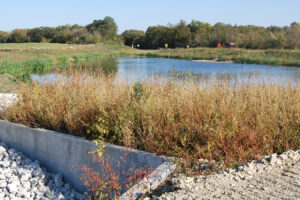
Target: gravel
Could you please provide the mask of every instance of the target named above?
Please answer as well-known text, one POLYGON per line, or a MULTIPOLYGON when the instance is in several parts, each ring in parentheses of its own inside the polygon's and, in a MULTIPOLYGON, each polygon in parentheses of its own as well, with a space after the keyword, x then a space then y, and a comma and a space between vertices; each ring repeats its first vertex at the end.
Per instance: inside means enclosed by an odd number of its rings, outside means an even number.
POLYGON ((77 199, 81 200, 86 199, 86 196, 78 192, 67 183, 63 181, 63 178, 61 174, 55 174, 48 172, 46 168, 41 167, 40 163, 37 160, 33 161, 28 158, 20 152, 15 149, 9 147, 1 142, 0 147, 0 199, 7 200, 11 199, 15 200, 20 199, 41 199, 45 200, 62 199, 77 199))
POLYGON ((16 94, 10 94, 0 93, 0 111, 4 109, 6 107, 14 103, 18 99, 16 94))
MULTIPOLYGON (((289 151, 280 155, 274 154, 267 156, 262 159, 250 162, 245 165, 241 166, 237 170, 230 169, 217 173, 206 176, 187 177, 187 176, 181 174, 175 176, 169 180, 170 184, 163 187, 152 195, 151 199, 169 200, 174 199, 246 199, 300 199, 300 150, 296 151, 289 151)), ((145 200, 151 198, 146 196, 145 200)))

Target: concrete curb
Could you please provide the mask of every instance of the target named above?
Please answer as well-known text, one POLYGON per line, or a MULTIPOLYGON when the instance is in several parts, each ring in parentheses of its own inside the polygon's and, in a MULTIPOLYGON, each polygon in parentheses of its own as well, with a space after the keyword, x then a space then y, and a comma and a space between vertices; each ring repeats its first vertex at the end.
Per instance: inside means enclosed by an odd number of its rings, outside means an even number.
POLYGON ((171 161, 166 161, 157 167, 149 176, 150 177, 145 178, 131 188, 123 194, 120 198, 122 200, 133 199, 137 199, 147 192, 152 191, 158 187, 161 183, 165 181, 170 174, 176 169, 176 165, 171 161))
MULTIPOLYGON (((0 141, 5 143, 8 145, 21 151, 33 160, 38 160, 51 171, 57 173, 61 173, 68 182, 81 192, 87 191, 87 188, 80 184, 80 170, 76 170, 84 165, 85 165, 100 173, 104 171, 99 164, 94 161, 93 155, 88 153, 96 150, 96 145, 92 142, 79 137, 44 129, 32 128, 26 126, 13 123, 6 121, 0 120, 0 141)), ((127 152, 130 151, 120 169, 123 173, 131 169, 139 169, 147 167, 151 167, 153 169, 152 173, 127 191, 122 191, 124 192, 121 199, 136 199, 146 192, 154 189, 162 183, 175 169, 176 165, 167 158, 158 156, 150 153, 124 147, 113 145, 106 145, 104 153, 104 157, 111 158, 112 168, 117 168, 122 156, 127 152)), ((120 181, 125 181, 127 177, 120 175, 120 181)))

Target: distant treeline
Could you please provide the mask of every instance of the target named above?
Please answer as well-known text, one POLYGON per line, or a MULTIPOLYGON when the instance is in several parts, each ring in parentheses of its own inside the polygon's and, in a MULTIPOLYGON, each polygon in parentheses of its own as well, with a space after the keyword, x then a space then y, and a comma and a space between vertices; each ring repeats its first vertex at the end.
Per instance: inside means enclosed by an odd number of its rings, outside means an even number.
POLYGON ((124 42, 125 45, 138 47, 145 49, 151 49, 164 48, 167 43, 169 48, 184 47, 216 47, 218 43, 223 44, 230 42, 237 43, 239 47, 251 49, 300 49, 300 24, 295 22, 288 26, 283 27, 271 26, 267 28, 253 25, 241 26, 219 23, 214 25, 194 20, 189 24, 181 20, 177 25, 159 26, 150 26, 146 31, 134 30, 126 30, 120 35, 117 34, 117 26, 113 18, 106 17, 102 20, 96 20, 86 26, 74 25, 69 25, 54 27, 42 27, 30 29, 17 29, 10 32, 6 32, 0 31, 0 43, 13 43, 36 42, 67 43, 82 44, 86 44, 111 41, 124 42))
POLYGON ((220 23, 213 25, 194 20, 190 24, 186 24, 184 21, 180 21, 177 25, 159 26, 152 26, 148 28, 146 32, 135 30, 128 30, 122 33, 125 45, 139 45, 140 48, 151 49, 163 48, 167 43, 169 48, 184 47, 190 46, 191 47, 216 47, 218 43, 223 44, 230 42, 237 43, 239 47, 251 49, 283 49, 281 48, 290 49, 300 48, 300 24, 295 22, 288 26, 283 27, 271 26, 266 28, 252 25, 242 26, 232 25, 220 23))
POLYGON ((109 17, 106 17, 102 20, 94 20, 93 23, 89 24, 86 26, 81 26, 76 24, 71 26, 72 25, 67 25, 55 27, 42 27, 30 29, 16 29, 9 33, 0 31, 0 43, 14 43, 37 42, 64 43, 83 44, 88 44, 106 41, 120 41, 120 37, 117 33, 117 26, 113 18, 109 17))

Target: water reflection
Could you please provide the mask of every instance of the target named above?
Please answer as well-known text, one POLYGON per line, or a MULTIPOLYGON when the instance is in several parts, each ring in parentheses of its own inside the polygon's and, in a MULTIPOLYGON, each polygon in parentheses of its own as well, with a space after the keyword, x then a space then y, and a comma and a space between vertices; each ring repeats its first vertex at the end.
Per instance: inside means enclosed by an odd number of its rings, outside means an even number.
MULTIPOLYGON (((232 83, 239 81, 247 81, 255 79, 257 81, 284 84, 288 81, 294 84, 300 83, 300 67, 284 67, 260 65, 221 63, 194 62, 190 61, 173 59, 147 58, 106 58, 104 59, 98 59, 88 62, 79 63, 71 65, 70 70, 82 72, 81 71, 90 73, 93 75, 97 75, 97 73, 115 74, 115 80, 123 80, 127 82, 137 81, 150 79, 156 77, 162 80, 176 80, 204 82, 217 80, 232 83)), ((55 79, 54 72, 46 75, 32 75, 31 78, 40 82, 44 82, 46 78, 51 81, 55 79)))
POLYGON ((294 73, 294 78, 297 83, 300 83, 300 72, 298 71, 294 73))
POLYGON ((57 79, 62 79, 69 76, 73 73, 76 72, 78 73, 83 72, 87 73, 92 76, 96 76, 101 73, 103 73, 107 75, 111 74, 115 74, 117 72, 118 64, 116 59, 115 58, 107 57, 109 58, 96 59, 86 62, 79 62, 76 60, 71 64, 67 67, 60 67, 53 70, 52 72, 44 74, 32 74, 31 77, 34 80, 39 82, 40 83, 49 82, 53 81, 57 79))
POLYGON ((109 58, 100 59, 96 59, 89 62, 85 62, 77 64, 74 64, 71 68, 72 71, 86 72, 94 74, 101 73, 103 73, 107 75, 112 74, 117 72, 117 68, 118 64, 116 59, 111 57, 107 57, 109 58))
POLYGON ((219 63, 196 62, 183 60, 171 59, 149 58, 120 58, 118 61, 118 66, 117 79, 123 79, 127 81, 146 80, 154 76, 159 78, 168 80, 172 79, 183 80, 185 81, 190 80, 203 82, 216 80, 234 83, 238 81, 245 81, 254 80, 261 82, 267 82, 284 84, 288 81, 295 84, 299 82, 300 67, 287 67, 245 64, 219 63))

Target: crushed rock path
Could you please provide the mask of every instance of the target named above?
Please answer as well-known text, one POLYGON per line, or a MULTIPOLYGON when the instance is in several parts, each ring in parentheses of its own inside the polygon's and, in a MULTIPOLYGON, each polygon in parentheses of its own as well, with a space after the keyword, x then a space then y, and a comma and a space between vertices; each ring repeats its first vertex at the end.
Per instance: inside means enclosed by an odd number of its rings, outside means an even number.
MULTIPOLYGON (((157 195, 153 195, 151 199, 169 200, 174 199, 178 200, 195 199, 275 199, 300 199, 300 150, 296 151, 289 151, 279 155, 274 154, 266 157, 260 160, 250 162, 245 165, 240 167, 236 170, 229 169, 219 173, 206 176, 191 177, 181 176, 172 178, 171 182, 172 184, 163 189, 167 192, 157 195)), ((149 197, 144 199, 150 199, 149 197)))

